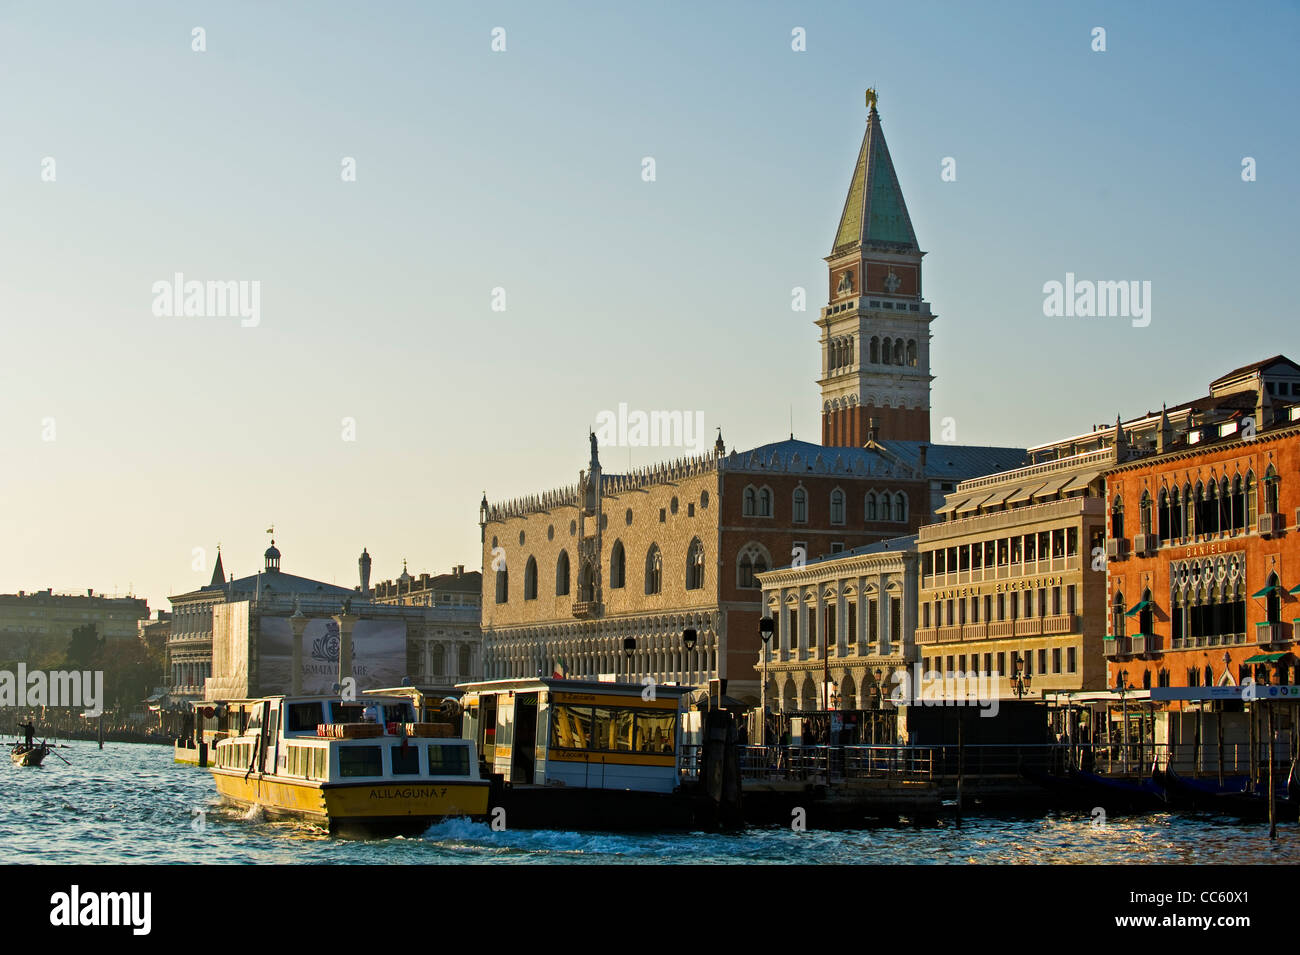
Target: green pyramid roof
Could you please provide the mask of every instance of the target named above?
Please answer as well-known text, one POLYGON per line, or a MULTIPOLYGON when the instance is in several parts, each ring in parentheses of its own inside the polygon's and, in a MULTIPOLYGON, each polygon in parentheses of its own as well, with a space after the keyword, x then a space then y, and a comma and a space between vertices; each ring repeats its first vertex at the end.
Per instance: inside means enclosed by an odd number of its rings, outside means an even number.
POLYGON ((881 127, 878 114, 874 106, 870 110, 864 135, 832 251, 833 256, 863 244, 896 249, 900 246, 920 251, 881 127))

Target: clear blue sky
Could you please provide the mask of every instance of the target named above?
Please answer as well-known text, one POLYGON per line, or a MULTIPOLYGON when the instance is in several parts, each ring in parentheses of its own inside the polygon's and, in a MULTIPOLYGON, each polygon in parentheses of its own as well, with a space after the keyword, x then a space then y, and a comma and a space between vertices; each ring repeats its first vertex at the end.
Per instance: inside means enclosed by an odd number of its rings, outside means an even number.
MULTIPOLYGON (((156 607, 211 575, 191 568, 191 549, 223 543, 227 570, 254 572, 273 521, 287 571, 351 584, 362 545, 375 557, 375 578, 478 563, 477 503, 571 482, 587 457, 586 430, 605 408, 697 410, 737 448, 786 436, 819 440, 815 311, 824 302, 825 263, 864 125, 863 89, 876 86, 883 125, 926 261, 926 296, 935 310, 933 418, 955 417, 959 442, 1025 446, 1192 396, 1227 368, 1279 352, 1293 352, 1297 133, 1297 4, 777 4, 105 3, 0 4, 0 86, 5 124, 0 159, 0 403, 0 589, 133 589, 156 607), (1153 321, 1044 318, 1042 285, 1070 271, 1082 278, 1151 281, 1153 321), (189 278, 261 281, 261 321, 153 316, 151 285, 180 271, 189 278), (790 311, 793 286, 809 289, 808 312, 790 311), (340 181, 342 157, 356 157, 357 182, 340 181), (1256 157, 1258 181, 1241 181, 1242 156, 1256 157), (957 182, 939 180, 946 156, 957 159, 957 182), (1107 52, 1091 51, 1093 27, 1106 28, 1107 52), (643 156, 656 158, 657 181, 641 181, 643 156), (191 51, 192 28, 205 28, 207 52, 191 51), (806 29, 807 52, 791 51, 793 28, 806 29), (489 49, 496 26, 506 29, 506 53, 489 49), (356 418, 356 441, 342 441, 342 418, 356 418), (506 312, 489 308, 496 286, 506 288, 506 312), (56 160, 56 182, 41 181, 43 158, 56 160)), ((675 451, 608 451, 606 467, 646 464, 675 451)))

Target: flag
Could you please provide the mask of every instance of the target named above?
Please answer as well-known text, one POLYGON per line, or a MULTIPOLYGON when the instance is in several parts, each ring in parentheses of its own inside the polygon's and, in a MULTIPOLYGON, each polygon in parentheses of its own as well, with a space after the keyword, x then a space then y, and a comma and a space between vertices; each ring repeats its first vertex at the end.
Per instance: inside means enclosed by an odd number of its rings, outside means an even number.
POLYGON ((563 657, 557 657, 557 665, 553 673, 553 678, 560 679, 567 679, 567 666, 564 661, 563 657))

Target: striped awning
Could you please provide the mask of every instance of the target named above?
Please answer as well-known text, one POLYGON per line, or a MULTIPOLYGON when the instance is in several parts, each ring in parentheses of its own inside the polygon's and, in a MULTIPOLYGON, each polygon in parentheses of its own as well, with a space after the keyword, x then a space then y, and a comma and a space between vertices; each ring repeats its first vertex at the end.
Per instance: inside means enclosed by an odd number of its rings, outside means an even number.
POLYGON ((936 509, 936 514, 945 515, 953 512, 959 509, 962 505, 966 503, 966 498, 953 497, 948 499, 947 503, 936 509))
POLYGON ((1053 497, 1075 478, 1072 474, 1067 474, 1052 478, 1045 485, 1034 492, 1033 497, 1036 499, 1041 499, 1053 497))
POLYGON ((1077 474, 1068 484, 1061 488, 1061 492, 1069 492, 1079 490, 1085 488, 1098 478, 1103 473, 1103 469, 1094 469, 1077 474))
POLYGON ((1249 664, 1270 663, 1275 662, 1287 655, 1285 652, 1276 652, 1272 653, 1264 653, 1255 655, 1245 660, 1243 664, 1249 664))
POLYGON ((1046 482, 1032 482, 1028 484, 1020 486, 1011 496, 1007 498, 1006 503, 1011 504, 1015 504, 1025 502, 1030 500, 1036 491, 1043 487, 1046 482))
POLYGON ((990 501, 992 497, 982 494, 978 494, 963 503, 956 509, 958 513, 973 513, 990 501))

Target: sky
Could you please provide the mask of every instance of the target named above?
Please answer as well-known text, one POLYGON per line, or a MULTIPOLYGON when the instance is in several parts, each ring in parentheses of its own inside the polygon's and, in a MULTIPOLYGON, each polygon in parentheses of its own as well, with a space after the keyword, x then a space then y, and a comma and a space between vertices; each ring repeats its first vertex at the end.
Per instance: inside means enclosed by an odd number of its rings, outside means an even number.
MULTIPOLYGON (((574 483, 588 456, 587 429, 617 407, 701 414, 706 433, 742 450, 787 436, 819 441, 817 311, 826 298, 825 266, 865 124, 864 89, 876 88, 880 118, 925 261, 925 296, 934 310, 932 421, 951 418, 958 443, 1026 447, 1193 397, 1227 369, 1295 348, 1294 316, 1299 4, 655 3, 21 3, 0 1, 0 454, 0 590, 137 593, 155 609, 208 581, 219 542, 226 570, 242 577, 259 569, 272 524, 286 572, 352 585, 362 547, 374 557, 372 580, 479 565, 478 504, 574 483), (1044 283, 1078 279, 1151 282, 1151 321, 1044 316, 1044 283), (257 315, 187 315, 158 299, 177 272, 188 281, 258 283, 257 315), (808 289, 807 311, 792 310, 792 289, 808 289)), ((609 472, 686 454, 684 448, 603 449, 609 472)))

